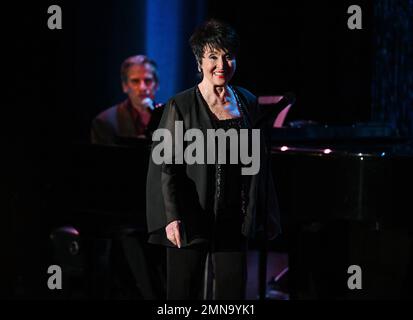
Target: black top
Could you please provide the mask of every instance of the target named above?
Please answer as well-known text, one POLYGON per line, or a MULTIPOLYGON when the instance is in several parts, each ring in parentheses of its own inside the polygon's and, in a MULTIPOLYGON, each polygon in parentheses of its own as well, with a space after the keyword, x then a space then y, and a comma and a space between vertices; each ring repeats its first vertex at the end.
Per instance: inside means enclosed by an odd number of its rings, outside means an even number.
MULTIPOLYGON (((209 212, 211 216, 208 223, 201 231, 189 240, 186 234, 186 228, 181 228, 182 246, 185 246, 202 243, 227 243, 228 240, 222 241, 226 236, 236 234, 241 235, 241 226, 243 217, 246 211, 246 185, 243 181, 241 173, 241 164, 239 155, 235 164, 230 163, 231 153, 237 150, 231 150, 230 140, 227 138, 226 148, 225 163, 217 163, 218 152, 216 152, 215 174, 216 184, 215 182, 214 210, 209 212)), ((221 120, 212 113, 208 105, 197 87, 196 93, 199 99, 203 102, 203 106, 208 113, 214 125, 215 129, 222 129, 226 132, 231 129, 235 129, 239 137, 240 129, 244 129, 248 127, 248 123, 245 118, 245 114, 244 107, 235 92, 234 92, 241 117, 221 120)), ((166 237, 165 231, 161 229, 154 233, 150 237, 150 242, 165 245, 172 245, 166 237)), ((239 151, 239 142, 237 142, 239 151)), ((216 151, 218 147, 216 143, 216 151)))
MULTIPOLYGON (((138 136, 137 132, 136 121, 133 116, 132 111, 133 108, 132 103, 128 97, 126 100, 102 112, 92 121, 91 132, 91 142, 97 144, 110 145, 125 144, 130 139, 134 139, 138 136)), ((150 138, 153 132, 157 129, 164 110, 164 104, 156 104, 155 109, 151 111, 151 117, 147 126, 138 129, 148 138, 150 138)), ((139 127, 143 124, 139 122, 139 127)))
MULTIPOLYGON (((165 226, 172 221, 181 220, 183 243, 190 244, 197 240, 206 240, 210 238, 211 226, 217 225, 214 221, 215 217, 216 191, 216 164, 180 164, 176 162, 157 164, 151 157, 149 165, 147 181, 147 211, 148 232, 155 237, 160 234, 165 238, 165 226)), ((239 179, 246 183, 246 211, 244 216, 240 214, 242 222, 241 228, 237 228, 237 234, 245 236, 252 236, 261 229, 264 224, 273 226, 272 229, 279 233, 278 212, 278 206, 272 179, 269 154, 261 130, 261 137, 259 141, 260 153, 260 170, 254 175, 244 175, 239 179)), ((212 118, 208 108, 196 86, 178 94, 169 100, 164 111, 159 127, 167 129, 173 134, 178 120, 182 122, 184 131, 193 128, 200 129, 205 136, 208 129, 216 129, 219 124, 212 118)), ((256 97, 246 90, 239 87, 233 87, 233 91, 236 92, 241 110, 244 114, 242 118, 251 128, 260 115, 256 97)), ((153 142, 151 151, 162 150, 162 138, 153 142)), ((163 243, 155 240, 151 236, 150 242, 163 243)), ((180 139, 173 139, 172 143, 179 143, 180 139)), ((174 153, 171 159, 176 160, 174 153)), ((171 150, 175 150, 174 144, 171 150)))

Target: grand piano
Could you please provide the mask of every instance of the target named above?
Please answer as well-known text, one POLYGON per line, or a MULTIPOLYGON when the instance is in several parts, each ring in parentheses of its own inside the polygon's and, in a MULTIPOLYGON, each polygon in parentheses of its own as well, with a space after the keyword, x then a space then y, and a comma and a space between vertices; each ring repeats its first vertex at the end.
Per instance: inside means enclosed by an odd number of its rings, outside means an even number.
MULTIPOLYGON (((271 135, 273 175, 278 195, 284 232, 280 237, 268 243, 252 242, 265 255, 268 250, 284 250, 289 256, 289 292, 291 299, 332 299, 397 298, 411 295, 408 289, 413 281, 408 269, 412 267, 412 239, 411 234, 412 210, 410 205, 411 189, 409 185, 413 179, 413 158, 412 145, 408 140, 395 137, 388 128, 373 125, 340 127, 310 126, 273 129, 271 135), (348 269, 351 265, 359 265, 363 273, 363 290, 350 290, 347 285, 348 269)), ((78 225, 91 234, 101 235, 108 231, 131 224, 145 234, 145 188, 150 142, 144 140, 126 139, 119 142, 119 146, 102 146, 76 143, 66 150, 64 170, 55 181, 49 199, 49 206, 67 204, 60 212, 59 216, 53 215, 55 226, 66 224, 78 225)), ((261 298, 265 291, 266 267, 261 268, 261 298)), ((259 261, 265 265, 265 256, 259 261)))
POLYGON ((412 227, 411 189, 409 185, 413 178, 413 152, 411 140, 397 138, 388 127, 375 124, 347 126, 324 126, 314 125, 291 128, 275 129, 272 133, 272 153, 274 177, 278 193, 285 232, 283 238, 289 257, 289 290, 291 299, 363 299, 412 297, 410 290, 412 282, 410 271, 413 267, 412 227), (347 269, 353 265, 361 266, 362 274, 362 290, 350 290, 347 282, 350 276, 347 269))

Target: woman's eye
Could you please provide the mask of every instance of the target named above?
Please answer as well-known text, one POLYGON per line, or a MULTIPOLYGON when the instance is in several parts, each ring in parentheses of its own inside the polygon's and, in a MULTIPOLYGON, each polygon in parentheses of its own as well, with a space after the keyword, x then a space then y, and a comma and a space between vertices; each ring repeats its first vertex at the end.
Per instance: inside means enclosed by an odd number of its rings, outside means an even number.
POLYGON ((216 56, 211 56, 208 58, 215 60, 216 58, 216 56))

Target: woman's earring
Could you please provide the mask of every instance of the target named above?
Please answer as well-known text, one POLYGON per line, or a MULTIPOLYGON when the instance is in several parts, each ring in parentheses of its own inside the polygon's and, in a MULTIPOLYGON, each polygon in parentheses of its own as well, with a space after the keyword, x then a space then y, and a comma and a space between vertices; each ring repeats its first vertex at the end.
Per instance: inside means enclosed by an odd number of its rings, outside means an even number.
POLYGON ((200 65, 198 63, 198 72, 201 73, 202 71, 200 65))

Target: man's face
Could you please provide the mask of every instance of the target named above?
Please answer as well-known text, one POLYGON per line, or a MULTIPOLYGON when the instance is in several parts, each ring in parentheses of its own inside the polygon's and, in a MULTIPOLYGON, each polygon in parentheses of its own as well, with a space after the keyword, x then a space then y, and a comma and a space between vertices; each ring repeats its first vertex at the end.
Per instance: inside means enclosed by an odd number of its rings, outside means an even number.
POLYGON ((132 101, 134 105, 141 105, 143 99, 147 98, 154 99, 158 86, 152 70, 152 66, 148 64, 143 65, 133 65, 129 68, 127 81, 122 83, 123 91, 126 95, 127 94, 132 101))

